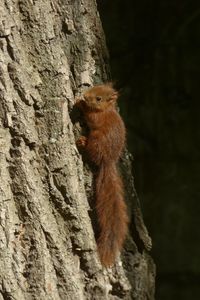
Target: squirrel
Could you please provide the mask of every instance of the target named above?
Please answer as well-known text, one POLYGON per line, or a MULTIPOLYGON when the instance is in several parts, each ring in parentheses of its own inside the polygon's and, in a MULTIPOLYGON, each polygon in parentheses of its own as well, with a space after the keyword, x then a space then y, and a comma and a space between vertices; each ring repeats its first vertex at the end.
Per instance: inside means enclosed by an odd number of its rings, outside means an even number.
POLYGON ((123 188, 122 181, 118 173, 116 165, 122 153, 125 143, 125 127, 122 119, 116 109, 116 102, 118 98, 118 92, 114 89, 110 83, 95 86, 86 91, 81 98, 77 99, 76 104, 82 111, 86 122, 89 128, 89 135, 80 137, 77 141, 77 146, 85 151, 90 161, 96 165, 98 170, 95 182, 96 209, 100 232, 97 242, 98 251, 101 263, 105 266, 111 266, 114 262, 117 254, 121 249, 127 233, 128 227, 128 218, 126 205, 124 201, 123 188))

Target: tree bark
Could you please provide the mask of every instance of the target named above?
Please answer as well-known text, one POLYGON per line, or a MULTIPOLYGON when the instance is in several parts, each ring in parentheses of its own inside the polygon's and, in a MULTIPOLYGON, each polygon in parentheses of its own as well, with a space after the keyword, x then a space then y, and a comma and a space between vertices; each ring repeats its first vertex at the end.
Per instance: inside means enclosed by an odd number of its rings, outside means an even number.
POLYGON ((123 264, 119 257, 114 267, 107 269, 102 268, 97 255, 93 225, 93 212, 92 173, 89 167, 83 162, 74 142, 80 131, 80 126, 77 122, 77 112, 73 110, 74 97, 86 87, 109 79, 108 54, 95 0, 2 0, 0 9, 0 181, 0 300, 17 299, 35 299, 40 300, 79 299, 154 299, 154 287, 155 267, 151 258, 147 253, 151 246, 151 241, 142 219, 141 212, 130 172, 130 156, 126 152, 121 163, 121 168, 124 175, 130 214, 130 233, 123 252, 123 264))

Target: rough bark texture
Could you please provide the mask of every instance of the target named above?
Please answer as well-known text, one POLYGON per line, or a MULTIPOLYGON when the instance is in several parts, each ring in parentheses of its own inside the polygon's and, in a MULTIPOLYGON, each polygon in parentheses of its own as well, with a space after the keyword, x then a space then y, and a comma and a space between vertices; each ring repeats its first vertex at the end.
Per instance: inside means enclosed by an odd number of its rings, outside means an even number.
POLYGON ((35 299, 40 300, 79 299, 154 299, 154 286, 155 268, 152 260, 145 250, 150 250, 151 242, 143 222, 130 171, 130 156, 125 154, 121 164, 126 180, 127 199, 130 203, 131 230, 134 240, 129 235, 123 254, 123 264, 119 258, 114 268, 103 269, 98 259, 92 223, 93 217, 92 204, 92 173, 83 161, 75 145, 75 138, 80 130, 80 126, 74 123, 77 114, 73 111, 74 96, 86 86, 107 80, 108 76, 108 55, 95 1, 91 0, 2 0, 0 10, 0 215, 0 299, 35 299))

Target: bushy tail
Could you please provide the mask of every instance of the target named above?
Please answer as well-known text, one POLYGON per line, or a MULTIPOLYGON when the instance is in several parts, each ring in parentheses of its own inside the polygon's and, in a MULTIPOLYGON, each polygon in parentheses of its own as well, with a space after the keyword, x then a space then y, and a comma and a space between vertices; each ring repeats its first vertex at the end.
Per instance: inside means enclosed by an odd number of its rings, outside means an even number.
POLYGON ((108 164, 102 163, 100 167, 99 173, 96 179, 96 206, 100 230, 100 234, 97 242, 98 246, 98 250, 101 262, 105 266, 109 266, 113 264, 117 254, 121 249, 127 232, 128 224, 128 219, 126 205, 123 198, 123 188, 121 179, 118 174, 116 167, 114 163, 108 164))

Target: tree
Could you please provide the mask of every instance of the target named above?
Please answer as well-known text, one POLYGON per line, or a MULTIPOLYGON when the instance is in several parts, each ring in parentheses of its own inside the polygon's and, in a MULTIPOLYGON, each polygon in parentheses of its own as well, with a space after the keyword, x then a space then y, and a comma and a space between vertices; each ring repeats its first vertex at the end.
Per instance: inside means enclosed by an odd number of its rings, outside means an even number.
POLYGON ((151 242, 143 222, 130 171, 130 155, 126 152, 121 163, 122 174, 125 174, 127 197, 130 203, 130 233, 123 252, 123 264, 118 260, 113 268, 107 270, 102 268, 97 255, 94 234, 95 230, 92 226, 93 215, 92 200, 92 173, 89 167, 84 163, 75 145, 76 137, 80 130, 73 107, 75 95, 89 85, 107 80, 109 76, 108 56, 103 33, 95 1, 81 0, 72 1, 68 0, 30 0, 12 1, 2 0, 0 11, 1 20, 0 31, 0 158, 0 226, 0 299, 78 299, 153 299, 155 270, 153 262, 146 250, 150 248, 151 242))

